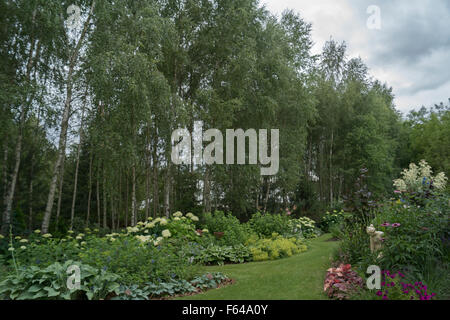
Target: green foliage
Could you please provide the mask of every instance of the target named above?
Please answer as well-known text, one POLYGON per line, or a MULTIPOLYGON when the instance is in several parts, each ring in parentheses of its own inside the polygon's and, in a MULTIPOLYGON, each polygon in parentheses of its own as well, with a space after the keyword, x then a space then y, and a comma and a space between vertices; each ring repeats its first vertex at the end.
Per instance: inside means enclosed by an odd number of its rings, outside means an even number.
POLYGON ((255 233, 263 237, 270 237, 273 233, 284 234, 290 232, 289 217, 285 215, 277 214, 261 214, 260 212, 256 212, 249 221, 250 226, 255 233))
POLYGON ((449 205, 434 210, 428 206, 420 207, 400 201, 386 203, 382 210, 379 212, 373 222, 376 227, 385 233, 383 247, 383 257, 381 260, 382 265, 391 270, 394 269, 401 270, 401 268, 413 268, 419 270, 423 270, 428 261, 442 260, 444 253, 444 240, 449 231, 448 220, 449 205))
POLYGON ((221 246, 213 244, 207 245, 209 246, 199 248, 199 251, 197 255, 195 255, 194 261, 203 264, 215 264, 222 265, 227 262, 230 263, 243 263, 250 260, 250 251, 247 247, 242 244, 237 245, 233 246, 221 246))
POLYGON ((288 237, 293 236, 299 238, 304 238, 308 239, 317 237, 317 236, 321 235, 321 231, 315 226, 315 221, 307 217, 301 217, 297 219, 292 219, 288 221, 289 232, 282 235, 288 237))
POLYGON ((404 168, 411 162, 417 162, 423 159, 427 160, 436 172, 442 171, 448 176, 450 176, 450 100, 445 103, 441 102, 440 104, 428 109, 423 108, 418 111, 411 111, 408 115, 408 119, 403 123, 407 138, 408 147, 406 157, 407 159, 402 163, 404 168))
POLYGON ((324 232, 331 232, 331 228, 334 226, 338 226, 343 222, 345 217, 344 212, 343 210, 340 211, 334 210, 331 212, 327 211, 325 215, 323 216, 319 226, 324 232))
POLYGON ((81 263, 70 260, 62 264, 56 262, 45 268, 41 268, 34 266, 24 267, 20 269, 18 274, 14 273, 10 275, 0 283, 0 296, 9 299, 17 300, 42 299, 63 299, 67 300, 72 299, 103 299, 109 294, 114 292, 117 293, 119 288, 119 276, 109 272, 92 267, 81 263), (80 289, 68 289, 67 282, 67 271, 70 265, 77 265, 80 269, 80 289))
POLYGON ((239 220, 234 216, 230 214, 225 214, 221 211, 217 211, 212 214, 210 213, 206 213, 203 218, 204 223, 204 227, 212 234, 220 232, 224 232, 223 236, 217 239, 217 243, 221 245, 232 246, 241 244, 245 242, 249 236, 249 228, 245 224, 241 224, 239 220))
POLYGON ((157 279, 166 280, 174 278, 189 278, 192 273, 191 266, 186 257, 178 255, 177 248, 168 243, 156 246, 152 243, 148 243, 144 244, 136 238, 120 237, 113 241, 103 238, 93 239, 86 248, 78 255, 82 262, 121 275, 122 283, 129 285, 136 284, 140 284, 157 279))
POLYGON ((366 168, 362 168, 358 177, 354 185, 354 189, 353 193, 349 196, 344 197, 344 201, 345 205, 344 211, 351 213, 351 217, 348 218, 351 219, 351 223, 356 223, 356 227, 358 225, 364 228, 364 225, 369 225, 368 222, 373 218, 373 214, 374 210, 377 206, 376 202, 373 198, 373 194, 368 188, 367 182, 366 182, 368 170, 366 168))
POLYGON ((366 225, 355 222, 351 222, 347 220, 343 225, 340 233, 341 235, 341 240, 339 250, 335 252, 334 259, 335 261, 344 262, 356 266, 362 270, 366 270, 368 266, 375 263, 376 255, 373 255, 370 250, 370 243, 369 238, 366 232, 366 225))
POLYGON ((248 240, 247 245, 249 246, 253 261, 275 260, 280 258, 289 257, 295 254, 303 252, 307 250, 307 246, 300 240, 295 238, 284 238, 275 233, 273 233, 271 238, 260 238, 256 236, 253 236, 248 240))
POLYGON ((147 300, 150 298, 170 296, 187 294, 188 293, 194 293, 203 290, 215 288, 223 281, 227 279, 227 277, 221 273, 215 272, 196 277, 190 281, 182 280, 171 280, 167 282, 152 283, 148 283, 141 288, 134 286, 129 287, 121 285, 119 294, 111 300, 147 300))

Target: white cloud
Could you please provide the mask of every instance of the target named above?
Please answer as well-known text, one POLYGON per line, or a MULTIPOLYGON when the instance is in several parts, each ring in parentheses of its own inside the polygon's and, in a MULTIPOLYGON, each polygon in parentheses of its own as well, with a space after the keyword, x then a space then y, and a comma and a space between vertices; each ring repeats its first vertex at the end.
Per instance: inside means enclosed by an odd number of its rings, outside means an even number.
POLYGON ((332 37, 338 41, 346 41, 347 45, 349 58, 360 56, 368 66, 372 75, 376 78, 392 87, 396 97, 395 102, 400 111, 405 112, 422 105, 431 106, 442 101, 446 102, 450 95, 450 2, 446 0, 338 0, 262 0, 270 11, 277 14, 288 8, 298 12, 308 22, 312 23, 312 35, 315 45, 312 50, 314 54, 320 53, 324 43, 332 37), (373 4, 379 5, 381 9, 382 26, 380 30, 371 30, 367 28, 366 23, 368 18, 367 7, 373 4))

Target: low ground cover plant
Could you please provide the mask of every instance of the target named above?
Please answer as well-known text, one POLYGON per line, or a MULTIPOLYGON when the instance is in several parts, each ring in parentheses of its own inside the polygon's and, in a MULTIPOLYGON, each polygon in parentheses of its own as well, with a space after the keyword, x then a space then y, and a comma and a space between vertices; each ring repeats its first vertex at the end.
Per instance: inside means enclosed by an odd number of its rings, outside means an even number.
POLYGON ((62 264, 56 262, 44 268, 40 268, 36 266, 31 266, 20 268, 15 272, 6 277, 0 284, 0 298, 5 299, 30 300, 31 299, 62 299, 66 300, 75 299, 102 299, 114 292, 118 293, 120 276, 76 261, 69 260, 62 264), (77 265, 80 269, 80 289, 69 289, 67 285, 67 269, 73 265, 77 265))

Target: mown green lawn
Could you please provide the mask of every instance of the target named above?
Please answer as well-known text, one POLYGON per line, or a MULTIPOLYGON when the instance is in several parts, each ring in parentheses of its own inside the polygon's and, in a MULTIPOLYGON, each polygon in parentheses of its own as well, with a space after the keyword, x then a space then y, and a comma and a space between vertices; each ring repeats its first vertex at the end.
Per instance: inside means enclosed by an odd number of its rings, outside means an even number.
POLYGON ((299 254, 292 257, 273 261, 259 262, 218 266, 204 267, 202 271, 209 272, 221 272, 225 274, 229 277, 236 280, 234 284, 222 288, 210 290, 204 293, 193 296, 184 297, 178 299, 197 300, 207 299, 212 300, 280 300, 310 300, 327 299, 323 292, 323 282, 326 271, 330 266, 331 256, 334 249, 338 246, 338 242, 326 241, 332 237, 328 234, 310 241, 308 245, 308 251, 299 254))

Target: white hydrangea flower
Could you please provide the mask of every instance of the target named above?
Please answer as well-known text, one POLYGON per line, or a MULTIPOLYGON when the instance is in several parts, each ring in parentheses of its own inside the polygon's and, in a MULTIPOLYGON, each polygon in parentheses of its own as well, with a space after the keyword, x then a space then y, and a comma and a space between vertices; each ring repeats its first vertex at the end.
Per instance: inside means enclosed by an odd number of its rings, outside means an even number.
POLYGON ((443 172, 440 173, 433 177, 431 168, 425 160, 421 160, 418 167, 416 164, 412 163, 409 165, 409 169, 404 169, 401 174, 402 178, 397 179, 393 181, 394 186, 398 191, 405 192, 407 191, 412 192, 420 192, 424 190, 424 187, 433 181, 433 185, 435 189, 442 190, 446 188, 447 178, 443 172))

